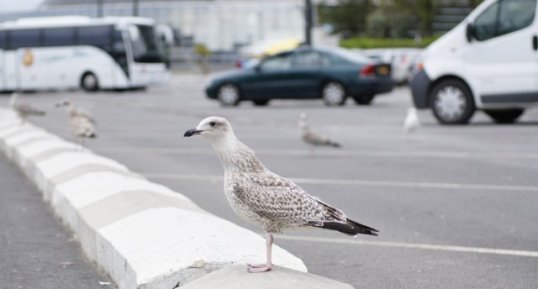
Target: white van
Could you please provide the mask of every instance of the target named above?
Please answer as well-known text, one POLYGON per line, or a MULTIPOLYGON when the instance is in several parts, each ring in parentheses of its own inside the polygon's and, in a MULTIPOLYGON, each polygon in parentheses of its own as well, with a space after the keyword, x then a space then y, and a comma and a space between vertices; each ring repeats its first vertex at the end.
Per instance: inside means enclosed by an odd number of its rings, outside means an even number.
POLYGON ((424 51, 422 68, 411 81, 411 88, 415 106, 420 109, 431 108, 436 118, 443 124, 467 124, 476 109, 482 110, 499 123, 511 123, 517 120, 527 107, 538 104, 538 24, 536 20, 537 0, 486 0, 479 6, 460 24, 432 44, 424 51))

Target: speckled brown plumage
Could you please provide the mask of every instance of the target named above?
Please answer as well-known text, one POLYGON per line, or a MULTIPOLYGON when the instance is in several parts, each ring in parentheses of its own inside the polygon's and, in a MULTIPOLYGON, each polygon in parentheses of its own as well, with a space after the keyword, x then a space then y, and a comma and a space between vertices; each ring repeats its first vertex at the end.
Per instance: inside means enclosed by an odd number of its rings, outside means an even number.
POLYGON ((184 136, 202 135, 212 146, 222 162, 225 171, 224 186, 225 194, 232 208, 238 215, 246 220, 259 225, 267 232, 267 263, 260 265, 249 265, 249 272, 264 272, 272 269, 271 257, 272 233, 280 233, 287 229, 299 227, 318 227, 338 231, 350 235, 363 234, 376 235, 377 230, 360 224, 347 218, 345 214, 340 210, 331 206, 312 196, 290 180, 283 178, 267 169, 255 155, 254 151, 249 148, 237 139, 229 123, 226 119, 218 117, 208 117, 200 122, 196 128, 186 131, 184 136))

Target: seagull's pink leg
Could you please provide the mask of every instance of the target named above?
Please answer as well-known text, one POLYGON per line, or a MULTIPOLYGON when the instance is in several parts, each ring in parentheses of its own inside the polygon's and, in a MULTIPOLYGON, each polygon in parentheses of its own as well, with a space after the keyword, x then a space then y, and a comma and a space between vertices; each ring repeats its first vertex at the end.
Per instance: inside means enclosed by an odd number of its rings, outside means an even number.
POLYGON ((267 256, 266 257, 267 259, 266 264, 254 265, 252 265, 248 264, 248 271, 249 273, 253 273, 266 272, 272 270, 272 250, 273 236, 271 233, 267 233, 266 240, 266 252, 267 256))

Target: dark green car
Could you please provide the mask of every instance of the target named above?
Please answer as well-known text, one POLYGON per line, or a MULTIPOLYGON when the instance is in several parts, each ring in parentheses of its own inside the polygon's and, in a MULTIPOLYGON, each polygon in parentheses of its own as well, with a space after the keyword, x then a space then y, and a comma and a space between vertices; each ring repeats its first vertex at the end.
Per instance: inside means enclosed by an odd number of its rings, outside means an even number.
POLYGON ((211 99, 217 99, 225 106, 236 106, 240 101, 247 100, 253 101, 255 105, 267 105, 271 99, 312 99, 321 98, 327 106, 343 105, 349 95, 359 104, 370 104, 375 95, 391 91, 395 84, 391 77, 391 68, 389 64, 377 63, 341 49, 330 49, 310 48, 306 47, 268 57, 253 67, 216 76, 206 88, 206 94, 211 99))

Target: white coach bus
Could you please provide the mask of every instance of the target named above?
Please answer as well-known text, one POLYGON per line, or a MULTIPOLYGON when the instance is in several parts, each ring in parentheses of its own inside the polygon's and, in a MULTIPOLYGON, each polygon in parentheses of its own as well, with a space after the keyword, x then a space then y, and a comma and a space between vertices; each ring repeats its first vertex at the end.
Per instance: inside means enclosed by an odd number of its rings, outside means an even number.
POLYGON ((167 79, 168 73, 165 63, 165 57, 158 38, 155 32, 153 20, 139 17, 116 17, 92 18, 81 16, 63 16, 58 17, 26 18, 11 22, 0 23, 0 91, 4 91, 81 88, 88 91, 94 91, 100 89, 118 89, 141 88, 167 79))

